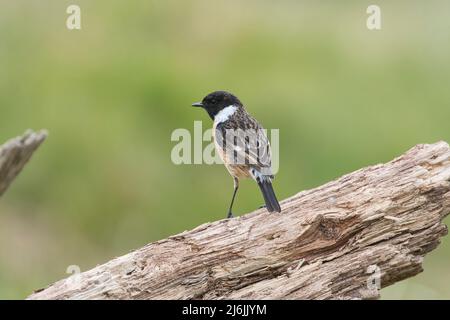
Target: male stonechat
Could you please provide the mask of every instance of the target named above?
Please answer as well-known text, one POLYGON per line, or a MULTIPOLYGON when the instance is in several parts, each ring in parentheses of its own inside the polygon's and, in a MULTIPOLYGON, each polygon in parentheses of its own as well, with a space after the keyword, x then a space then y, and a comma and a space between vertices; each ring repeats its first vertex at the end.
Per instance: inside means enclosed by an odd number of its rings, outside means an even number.
POLYGON ((192 106, 204 108, 213 121, 213 135, 216 151, 217 151, 234 181, 234 189, 227 216, 227 218, 233 217, 232 210, 233 205, 239 186, 239 179, 244 178, 251 178, 256 181, 261 191, 265 201, 265 207, 270 212, 281 212, 281 208, 273 190, 272 183, 274 176, 271 169, 271 154, 270 145, 263 128, 245 109, 243 105, 239 99, 231 93, 223 91, 217 91, 207 95, 202 101, 192 104, 192 106))

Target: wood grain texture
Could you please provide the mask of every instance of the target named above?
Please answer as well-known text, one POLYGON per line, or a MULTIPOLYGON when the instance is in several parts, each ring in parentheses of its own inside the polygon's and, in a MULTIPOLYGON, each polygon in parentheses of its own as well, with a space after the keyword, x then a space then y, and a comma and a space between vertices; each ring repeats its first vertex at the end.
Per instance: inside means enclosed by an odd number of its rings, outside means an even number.
POLYGON ((20 172, 36 150, 47 137, 47 131, 34 132, 29 130, 23 135, 12 139, 0 146, 0 196, 4 193, 11 183, 20 172))
POLYGON ((153 243, 80 274, 57 282, 32 294, 28 299, 372 299, 380 296, 373 277, 379 270, 381 287, 387 286, 421 272, 424 255, 438 246, 440 237, 448 232, 442 220, 450 211, 450 149, 446 142, 428 145, 418 145, 391 162, 364 168, 314 189, 301 192, 281 202, 282 213, 270 214, 261 209, 241 217, 204 224, 196 228, 153 243))

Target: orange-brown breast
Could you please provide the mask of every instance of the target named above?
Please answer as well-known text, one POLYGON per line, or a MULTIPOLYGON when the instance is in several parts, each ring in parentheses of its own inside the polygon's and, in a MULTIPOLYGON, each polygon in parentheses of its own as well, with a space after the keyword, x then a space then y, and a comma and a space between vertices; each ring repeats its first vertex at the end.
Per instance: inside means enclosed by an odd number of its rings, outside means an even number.
POLYGON ((249 167, 248 165, 232 164, 232 162, 228 158, 227 152, 224 151, 223 147, 218 144, 216 138, 215 139, 216 128, 216 124, 214 124, 213 129, 212 136, 214 140, 215 146, 215 148, 229 173, 234 177, 239 178, 250 178, 251 176, 249 171, 249 167))

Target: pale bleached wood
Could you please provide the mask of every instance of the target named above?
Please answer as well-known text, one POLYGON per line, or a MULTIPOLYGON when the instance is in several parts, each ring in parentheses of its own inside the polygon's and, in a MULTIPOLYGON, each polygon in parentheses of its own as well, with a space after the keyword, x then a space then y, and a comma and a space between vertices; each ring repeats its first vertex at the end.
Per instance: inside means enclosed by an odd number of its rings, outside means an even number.
POLYGON ((204 224, 194 229, 156 242, 80 274, 58 282, 31 295, 29 299, 281 299, 371 299, 380 296, 376 286, 367 284, 374 276, 371 269, 377 266, 380 271, 382 288, 421 272, 424 255, 438 246, 440 237, 448 232, 442 220, 450 211, 450 151, 447 143, 441 142, 432 145, 418 145, 391 162, 364 168, 314 189, 301 192, 282 202, 282 214, 270 214, 261 209, 241 217, 204 224))
POLYGON ((31 157, 34 152, 41 144, 47 136, 47 132, 43 130, 38 132, 34 132, 29 130, 23 135, 12 139, 0 146, 0 196, 4 193, 11 183, 20 172, 31 157))

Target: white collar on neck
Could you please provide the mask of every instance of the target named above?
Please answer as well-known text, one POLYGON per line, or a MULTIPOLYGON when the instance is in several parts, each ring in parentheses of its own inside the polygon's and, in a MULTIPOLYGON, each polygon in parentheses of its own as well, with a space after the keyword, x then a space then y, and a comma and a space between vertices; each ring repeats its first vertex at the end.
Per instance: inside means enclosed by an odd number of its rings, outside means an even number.
POLYGON ((214 118, 214 122, 217 124, 227 121, 236 111, 237 110, 237 106, 233 105, 230 105, 224 108, 216 114, 214 118))

